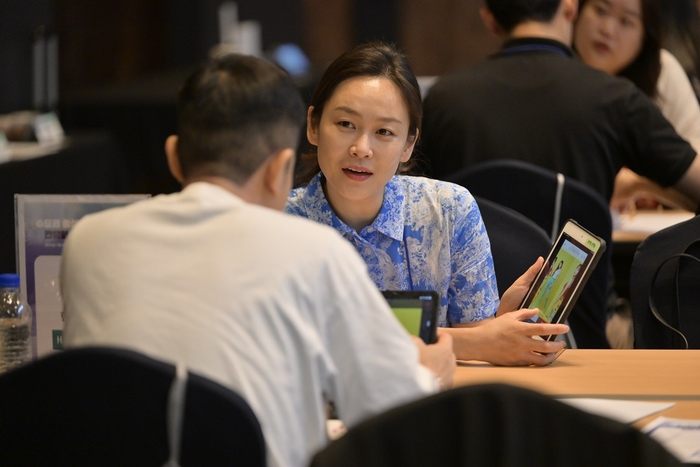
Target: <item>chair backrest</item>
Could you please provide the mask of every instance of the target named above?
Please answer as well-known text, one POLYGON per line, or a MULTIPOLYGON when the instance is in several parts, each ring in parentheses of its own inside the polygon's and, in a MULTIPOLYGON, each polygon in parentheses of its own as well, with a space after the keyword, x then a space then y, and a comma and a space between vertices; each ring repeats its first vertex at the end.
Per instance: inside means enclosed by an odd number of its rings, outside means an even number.
POLYGON ((546 256, 551 246, 550 240, 546 232, 531 220, 523 215, 511 209, 484 198, 476 196, 476 200, 490 240, 499 293, 500 295, 535 262, 538 256, 546 256))
POLYGON ((653 299, 661 318, 684 335, 689 348, 700 349, 700 215, 691 219, 652 234, 638 246, 633 259, 630 274, 630 291, 633 320, 635 348, 685 348, 685 343, 680 335, 661 323, 652 313, 649 298, 653 299), (673 256, 684 253, 690 256, 678 258, 673 256))
POLYGON ((470 466, 478 467, 563 466, 657 467, 682 465, 653 439, 628 425, 584 412, 544 395, 526 389, 500 384, 459 387, 394 409, 369 419, 350 429, 344 436, 330 444, 312 459, 311 467, 330 467, 363 466, 367 467, 470 466))
POLYGON ((612 242, 612 222, 608 205, 601 195, 588 185, 550 170, 522 161, 501 159, 475 165, 450 176, 448 180, 466 187, 473 195, 485 198, 512 209, 531 219, 554 238, 568 219, 573 219, 606 241, 607 249, 583 290, 568 320, 579 348, 609 348, 605 332, 609 296, 613 291, 611 282, 612 242))
POLYGON ((0 376, 0 465, 29 466, 99 465, 104 466, 164 466, 169 459, 179 459, 181 467, 205 465, 265 466, 265 444, 259 423, 247 403, 236 393, 204 377, 183 371, 187 379, 175 378, 176 370, 174 366, 128 350, 102 347, 85 347, 56 353, 0 376), (172 429, 178 416, 178 397, 171 397, 171 388, 179 387, 174 381, 184 382, 184 409, 180 404, 181 430, 172 429))

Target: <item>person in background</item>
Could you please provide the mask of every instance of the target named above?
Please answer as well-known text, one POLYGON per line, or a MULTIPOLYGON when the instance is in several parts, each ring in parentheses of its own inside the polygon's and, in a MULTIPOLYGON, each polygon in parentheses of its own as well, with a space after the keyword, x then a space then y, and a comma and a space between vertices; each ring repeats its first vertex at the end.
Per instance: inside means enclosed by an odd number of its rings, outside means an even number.
MULTIPOLYGON (((601 71, 630 79, 644 94, 654 101, 681 137, 687 140, 696 151, 700 150, 700 106, 694 96, 694 91, 681 64, 668 50, 662 49, 662 24, 660 14, 660 2, 656 0, 581 0, 574 31, 573 47, 585 63, 601 71)), ((641 202, 640 198, 651 196, 667 204, 693 210, 694 202, 672 188, 664 189, 647 178, 637 175, 628 168, 623 168, 616 177, 615 191, 611 200, 611 207, 620 211, 636 198, 638 206, 641 202)))
POLYGON ((480 162, 498 159, 518 159, 548 168, 587 183, 608 200, 612 197, 615 176, 622 166, 626 166, 664 186, 674 186, 696 204, 700 201, 700 159, 695 158, 696 151, 682 139, 656 106, 633 84, 590 68, 577 59, 571 48, 574 22, 578 15, 578 2, 574 0, 486 0, 486 5, 481 11, 484 22, 492 33, 505 39, 501 51, 478 65, 459 70, 441 77, 431 88, 424 102, 422 149, 431 162, 433 175, 443 177, 480 162))
POLYGON ((676 57, 683 67, 689 78, 699 101, 700 101, 700 14, 698 10, 700 2, 696 3, 695 0, 660 1, 662 28, 662 45, 676 57))
MULTIPOLYGON (((424 101, 422 151, 430 160, 434 177, 442 178, 479 163, 500 159, 516 159, 546 168, 588 184, 610 202, 616 175, 624 165, 664 187, 673 186, 697 205, 700 200, 700 158, 696 158, 696 151, 680 137, 654 104, 632 83, 591 68, 577 59, 571 47, 574 22, 578 14, 578 2, 574 0, 487 0, 481 13, 488 30, 505 40, 500 52, 477 65, 442 76, 431 88, 424 101)), ((577 343, 581 347, 608 347, 605 331, 608 310, 596 310, 570 317, 577 343)))
POLYGON ((477 204, 467 189, 457 185, 421 177, 397 175, 409 163, 420 135, 421 99, 419 87, 405 56, 392 46, 381 43, 366 43, 344 53, 329 66, 316 88, 307 115, 307 137, 313 148, 302 159, 302 185, 290 194, 285 211, 331 226, 341 233, 361 254, 376 285, 385 290, 436 290, 441 298, 439 325, 452 335, 458 359, 476 359, 504 365, 549 364, 564 346, 564 342, 545 342, 532 339, 534 335, 567 333, 567 325, 523 323, 538 310, 516 310, 543 261, 541 257, 499 300, 489 241, 477 204))
POLYGON ((67 348, 95 345, 125 347, 168 362, 178 363, 243 395, 262 425, 269 466, 307 466, 311 456, 326 444, 326 407, 331 401, 343 422, 350 427, 371 415, 451 385, 455 364, 450 335, 441 332, 436 344, 427 346, 410 338, 368 276, 365 265, 354 250, 332 229, 281 213, 292 184, 296 149, 304 117, 304 105, 290 77, 276 65, 253 56, 228 55, 202 65, 186 81, 178 96, 178 134, 168 137, 165 146, 169 168, 184 190, 82 218, 69 233, 63 252, 61 282, 65 316, 64 342, 67 348))

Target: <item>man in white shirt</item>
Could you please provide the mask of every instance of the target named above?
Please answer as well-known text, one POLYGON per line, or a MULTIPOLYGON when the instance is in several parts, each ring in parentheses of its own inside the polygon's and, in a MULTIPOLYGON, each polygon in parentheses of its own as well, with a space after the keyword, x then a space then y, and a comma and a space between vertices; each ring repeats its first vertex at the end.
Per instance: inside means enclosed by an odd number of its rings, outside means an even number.
POLYGON ((65 346, 105 345, 129 348, 165 361, 184 363, 187 367, 240 393, 249 403, 264 430, 269 466, 303 466, 326 442, 325 407, 332 400, 340 417, 349 427, 368 416, 450 385, 455 364, 450 336, 442 334, 435 345, 426 346, 408 337, 367 275, 365 263, 333 229, 280 213, 291 187, 297 143, 305 113, 299 94, 290 78, 276 66, 259 58, 230 55, 202 66, 188 78, 178 97, 179 131, 165 142, 170 170, 185 188, 180 192, 87 216, 73 228, 64 247, 61 277, 65 314, 65 346))

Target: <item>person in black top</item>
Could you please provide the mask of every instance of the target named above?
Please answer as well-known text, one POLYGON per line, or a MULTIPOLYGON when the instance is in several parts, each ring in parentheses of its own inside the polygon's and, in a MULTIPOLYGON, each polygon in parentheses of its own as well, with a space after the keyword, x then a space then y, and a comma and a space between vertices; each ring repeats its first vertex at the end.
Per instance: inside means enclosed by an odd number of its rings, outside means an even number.
MULTIPOLYGON (((700 161, 691 145, 681 138, 655 105, 631 82, 591 68, 580 61, 571 48, 573 24, 578 12, 578 0, 486 0, 480 14, 490 32, 506 39, 500 51, 480 64, 445 75, 431 88, 424 102, 422 145, 419 149, 432 165, 432 176, 443 179, 468 166, 497 159, 517 159, 547 168, 588 184, 610 202, 617 173, 624 166, 664 187, 672 186, 689 198, 695 209, 700 201, 700 161)), ((596 329, 584 347, 607 347, 603 329, 596 329)), ((604 327, 607 310, 588 310, 586 320, 604 327)), ((572 323, 574 334, 578 331, 572 323)))
POLYGON ((577 0, 487 0, 481 11, 483 20, 491 32, 506 38, 502 50, 479 65, 444 76, 431 88, 424 102, 424 119, 421 151, 430 160, 433 177, 445 178, 462 168, 493 159, 518 159, 551 169, 587 183, 610 201, 616 174, 624 166, 664 186, 673 186, 697 204, 700 200, 700 160, 691 146, 679 136, 653 103, 630 82, 588 67, 577 58, 571 48, 572 29, 577 13, 577 0))
POLYGON ((696 0, 675 0, 671 1, 659 1, 663 31, 662 41, 663 46, 673 54, 681 63, 689 78, 699 101, 700 101, 700 14, 698 10, 700 3, 696 3, 696 0))

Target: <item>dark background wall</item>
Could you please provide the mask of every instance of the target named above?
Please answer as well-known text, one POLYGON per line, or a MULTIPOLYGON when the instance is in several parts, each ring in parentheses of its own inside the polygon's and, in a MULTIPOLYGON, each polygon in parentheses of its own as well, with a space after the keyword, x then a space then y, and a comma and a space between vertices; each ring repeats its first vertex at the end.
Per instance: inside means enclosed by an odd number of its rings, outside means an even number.
POLYGON ((31 79, 32 61, 32 48, 35 34, 39 33, 42 26, 51 23, 51 3, 47 0, 5 0, 0 3, 0 113, 29 108, 32 104, 32 84, 31 79))
MULTIPOLYGON (((48 110, 56 110, 68 135, 83 131, 108 130, 112 135, 129 171, 133 191, 156 193, 173 191, 179 188, 168 172, 163 155, 163 140, 176 131, 174 104, 178 87, 190 69, 207 57, 209 50, 219 41, 217 12, 222 0, 2 0, 0 9, 0 113, 32 108, 32 42, 39 31, 58 35, 58 104, 48 110)), ((317 73, 342 52, 356 44, 368 40, 383 40, 398 44, 407 54, 417 75, 437 75, 466 64, 474 63, 497 49, 498 43, 485 32, 477 14, 482 0, 279 0, 241 0, 237 2, 239 20, 258 20, 262 27, 262 45, 265 50, 282 43, 297 43, 312 62, 317 73)), ((312 92, 314 82, 312 75, 299 83, 306 97, 312 92)))
MULTIPOLYGON (((31 71, 31 51, 34 37, 43 29, 47 34, 57 32, 59 39, 59 84, 61 97, 68 97, 88 89, 127 82, 161 71, 189 66, 203 60, 209 50, 218 40, 217 10, 223 0, 3 0, 0 6, 0 112, 30 108, 32 104, 31 71)), ((238 4, 240 20, 255 19, 262 23, 263 45, 266 49, 278 43, 291 42, 298 43, 314 63, 322 66, 356 43, 372 39, 379 39, 397 43, 410 55, 416 74, 429 75, 439 74, 463 64, 473 63, 495 49, 497 42, 487 36, 478 18, 479 0, 299 0, 239 0, 238 4)))

